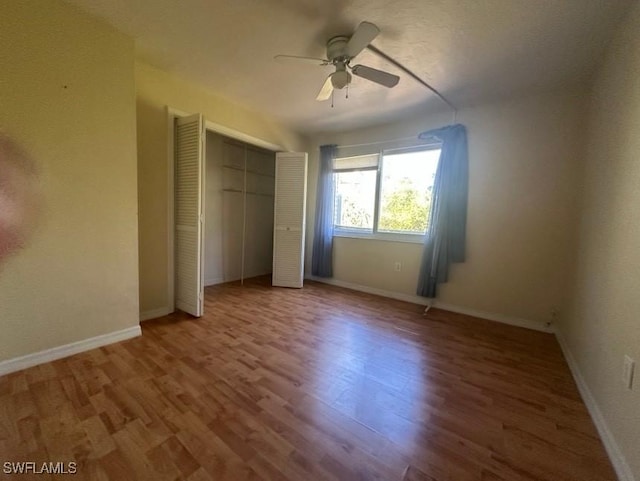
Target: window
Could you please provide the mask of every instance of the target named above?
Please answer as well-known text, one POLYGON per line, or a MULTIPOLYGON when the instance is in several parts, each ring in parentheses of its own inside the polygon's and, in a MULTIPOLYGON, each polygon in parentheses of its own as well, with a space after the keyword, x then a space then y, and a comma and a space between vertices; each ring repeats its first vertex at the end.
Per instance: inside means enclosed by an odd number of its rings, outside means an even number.
POLYGON ((377 154, 373 155, 336 159, 334 167, 335 194, 335 213, 334 224, 337 229, 358 231, 362 233, 373 232, 374 225, 376 189, 379 159, 377 154))
POLYGON ((390 151, 371 155, 335 159, 334 170, 335 192, 335 210, 334 225, 336 235, 370 237, 420 241, 426 232, 431 202, 431 196, 440 150, 437 146, 423 147, 390 151))

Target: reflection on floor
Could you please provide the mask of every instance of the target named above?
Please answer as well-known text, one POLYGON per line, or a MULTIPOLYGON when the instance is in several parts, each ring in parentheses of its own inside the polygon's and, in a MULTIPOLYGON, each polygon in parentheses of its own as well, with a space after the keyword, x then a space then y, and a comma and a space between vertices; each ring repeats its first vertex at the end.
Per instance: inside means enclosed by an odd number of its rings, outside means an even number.
POLYGON ((79 463, 74 479, 225 480, 379 480, 392 481, 541 480, 558 481, 615 480, 615 475, 553 336, 437 310, 422 316, 423 307, 311 282, 300 290, 270 287, 266 277, 246 282, 207 287, 204 318, 194 319, 180 313, 143 324, 143 336, 0 378, 0 452, 4 461, 58 461, 79 463))

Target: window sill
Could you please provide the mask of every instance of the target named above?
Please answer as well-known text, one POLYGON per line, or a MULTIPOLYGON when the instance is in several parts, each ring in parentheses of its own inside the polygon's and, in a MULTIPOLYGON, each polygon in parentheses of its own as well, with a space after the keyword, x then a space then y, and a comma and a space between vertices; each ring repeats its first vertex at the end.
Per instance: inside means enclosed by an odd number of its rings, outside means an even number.
POLYGON ((371 233, 343 230, 335 230, 333 236, 335 237, 374 240, 392 242, 397 242, 419 244, 423 244, 425 240, 425 236, 416 234, 375 233, 371 233))

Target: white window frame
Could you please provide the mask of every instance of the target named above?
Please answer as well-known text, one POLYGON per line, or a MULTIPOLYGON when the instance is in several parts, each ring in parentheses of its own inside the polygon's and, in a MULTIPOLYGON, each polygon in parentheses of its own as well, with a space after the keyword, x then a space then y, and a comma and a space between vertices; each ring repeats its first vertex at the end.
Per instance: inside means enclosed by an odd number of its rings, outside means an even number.
MULTIPOLYGON (((334 237, 338 237, 364 239, 370 239, 395 242, 418 243, 422 244, 425 240, 426 234, 422 234, 395 232, 378 232, 378 225, 380 210, 380 200, 383 160, 385 155, 407 153, 421 151, 438 150, 442 147, 440 143, 421 144, 420 145, 381 150, 377 152, 378 161, 376 171, 376 182, 374 200, 374 210, 372 231, 358 228, 347 228, 334 225, 334 237)), ((334 169, 333 174, 340 172, 349 172, 375 170, 371 168, 355 169, 334 169)), ((345 156, 340 158, 349 158, 358 156, 345 156)))

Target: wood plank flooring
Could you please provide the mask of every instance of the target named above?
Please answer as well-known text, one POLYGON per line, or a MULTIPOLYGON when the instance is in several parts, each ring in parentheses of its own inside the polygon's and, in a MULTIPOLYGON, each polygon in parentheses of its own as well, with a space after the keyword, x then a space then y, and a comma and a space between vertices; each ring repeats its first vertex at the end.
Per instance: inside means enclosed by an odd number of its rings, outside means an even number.
POLYGON ((596 481, 617 479, 553 336, 437 310, 422 316, 422 307, 311 282, 301 290, 272 288, 264 277, 240 285, 229 284, 207 288, 203 319, 176 314, 143 324, 143 336, 0 378, 0 479, 171 480, 266 480, 503 481, 596 481), (8 475, 2 473, 5 461, 77 462, 76 475, 8 475))

